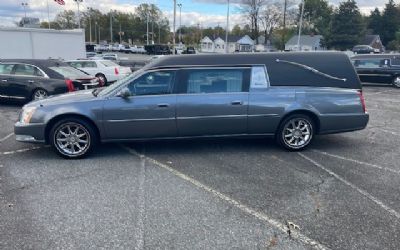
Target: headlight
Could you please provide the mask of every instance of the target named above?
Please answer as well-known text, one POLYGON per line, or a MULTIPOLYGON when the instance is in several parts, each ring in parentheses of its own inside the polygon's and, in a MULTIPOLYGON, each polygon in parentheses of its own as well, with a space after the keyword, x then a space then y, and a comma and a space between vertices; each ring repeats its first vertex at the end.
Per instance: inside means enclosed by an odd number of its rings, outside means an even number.
POLYGON ((32 117, 36 109, 36 107, 25 107, 27 108, 23 108, 21 116, 20 122, 25 124, 29 124, 32 117))

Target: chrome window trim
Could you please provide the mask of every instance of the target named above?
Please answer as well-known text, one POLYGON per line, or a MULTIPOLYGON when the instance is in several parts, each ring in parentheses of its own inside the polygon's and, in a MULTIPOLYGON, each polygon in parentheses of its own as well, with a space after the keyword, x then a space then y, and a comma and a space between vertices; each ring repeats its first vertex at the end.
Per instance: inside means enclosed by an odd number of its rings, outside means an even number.
POLYGON ((0 64, 14 64, 14 68, 16 64, 17 65, 27 65, 35 68, 40 71, 43 75, 44 76, 34 76, 36 75, 30 76, 25 75, 7 74, 0 74, 0 75, 9 76, 26 77, 32 77, 41 78, 45 78, 49 79, 50 77, 40 68, 38 66, 26 63, 12 62, 0 62, 0 64))

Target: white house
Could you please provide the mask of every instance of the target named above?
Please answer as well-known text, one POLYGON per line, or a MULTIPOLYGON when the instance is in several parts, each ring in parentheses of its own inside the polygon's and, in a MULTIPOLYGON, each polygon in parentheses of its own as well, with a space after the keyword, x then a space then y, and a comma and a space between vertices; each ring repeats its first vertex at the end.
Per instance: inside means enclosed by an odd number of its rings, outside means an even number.
POLYGON ((214 40, 212 40, 208 37, 207 36, 203 38, 200 42, 201 51, 204 53, 225 53, 226 49, 226 45, 228 48, 229 53, 240 52, 250 52, 254 50, 255 48, 255 41, 251 39, 248 35, 242 36, 244 37, 236 36, 232 36, 232 35, 228 37, 228 44, 227 46, 224 38, 218 37, 214 40))
POLYGON ((207 36, 205 36, 200 42, 200 47, 202 52, 207 53, 213 53, 214 51, 214 44, 213 40, 212 40, 207 36))
POLYGON ((321 42, 323 38, 321 35, 301 35, 300 38, 300 50, 298 47, 298 35, 294 35, 285 45, 285 50, 288 51, 300 51, 298 50, 305 51, 315 51, 326 50, 326 48, 322 47, 321 42))

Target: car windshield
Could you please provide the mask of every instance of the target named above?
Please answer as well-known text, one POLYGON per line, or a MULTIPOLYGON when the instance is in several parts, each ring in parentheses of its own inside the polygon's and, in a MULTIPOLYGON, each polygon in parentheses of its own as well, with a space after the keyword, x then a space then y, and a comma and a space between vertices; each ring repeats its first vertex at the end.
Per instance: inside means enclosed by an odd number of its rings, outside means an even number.
POLYGON ((75 68, 66 66, 63 66, 59 67, 50 67, 50 69, 62 75, 62 76, 66 78, 75 79, 84 77, 84 78, 88 77, 89 74, 86 73, 75 68))
POLYGON ((98 96, 105 96, 111 93, 115 90, 119 88, 125 84, 132 81, 135 78, 144 72, 144 69, 139 69, 141 70, 136 71, 128 76, 124 78, 119 80, 113 84, 103 89, 99 92, 98 91, 98 96))

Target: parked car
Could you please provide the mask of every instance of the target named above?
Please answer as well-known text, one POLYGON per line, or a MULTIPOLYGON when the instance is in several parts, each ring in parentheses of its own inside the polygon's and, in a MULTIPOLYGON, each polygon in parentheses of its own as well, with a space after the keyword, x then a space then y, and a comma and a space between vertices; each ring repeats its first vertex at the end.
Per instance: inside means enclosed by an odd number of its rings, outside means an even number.
POLYGON ((400 88, 400 54, 381 54, 377 55, 363 55, 355 56, 351 58, 361 81, 362 82, 370 83, 387 84, 391 84, 395 87, 400 88))
POLYGON ((195 47, 188 47, 181 53, 184 54, 196 54, 196 52, 194 48, 195 47))
POLYGON ((106 85, 114 82, 119 79, 123 78, 132 73, 131 69, 128 67, 124 67, 119 65, 114 62, 108 60, 104 60, 100 59, 101 60, 79 60, 67 61, 67 64, 78 69, 95 76, 99 78, 106 85))
POLYGON ((84 91, 69 95, 63 95, 34 102, 24 106, 19 120, 15 125, 16 140, 24 142, 36 142, 50 144, 58 154, 66 158, 79 158, 88 155, 93 149, 97 142, 182 138, 241 136, 275 136, 278 143, 288 150, 300 150, 306 148, 317 134, 327 134, 365 129, 370 117, 365 109, 365 104, 359 79, 349 59, 345 54, 333 52, 329 53, 315 52, 317 53, 287 53, 174 56, 166 56, 154 61, 130 76, 106 88, 84 91))
POLYGON ((97 56, 98 55, 94 52, 86 52, 86 58, 92 58, 97 56))
POLYGON ((118 60, 118 56, 117 54, 109 53, 104 53, 106 54, 102 54, 101 57, 102 58, 105 60, 117 61, 118 60))
POLYGON ((57 60, 35 60, 31 59, 27 60, 19 59, 0 60, 0 98, 7 99, 26 101, 36 100, 45 98, 51 95, 53 95, 96 87, 101 87, 102 85, 99 79, 72 67, 67 64, 57 60))
POLYGON ((368 45, 355 45, 352 50, 354 53, 355 54, 369 54, 380 53, 380 50, 378 49, 376 49, 368 45))
POLYGON ((148 45, 144 46, 145 53, 147 53, 149 55, 165 55, 172 54, 172 53, 168 45, 161 45, 155 44, 157 45, 148 45))

